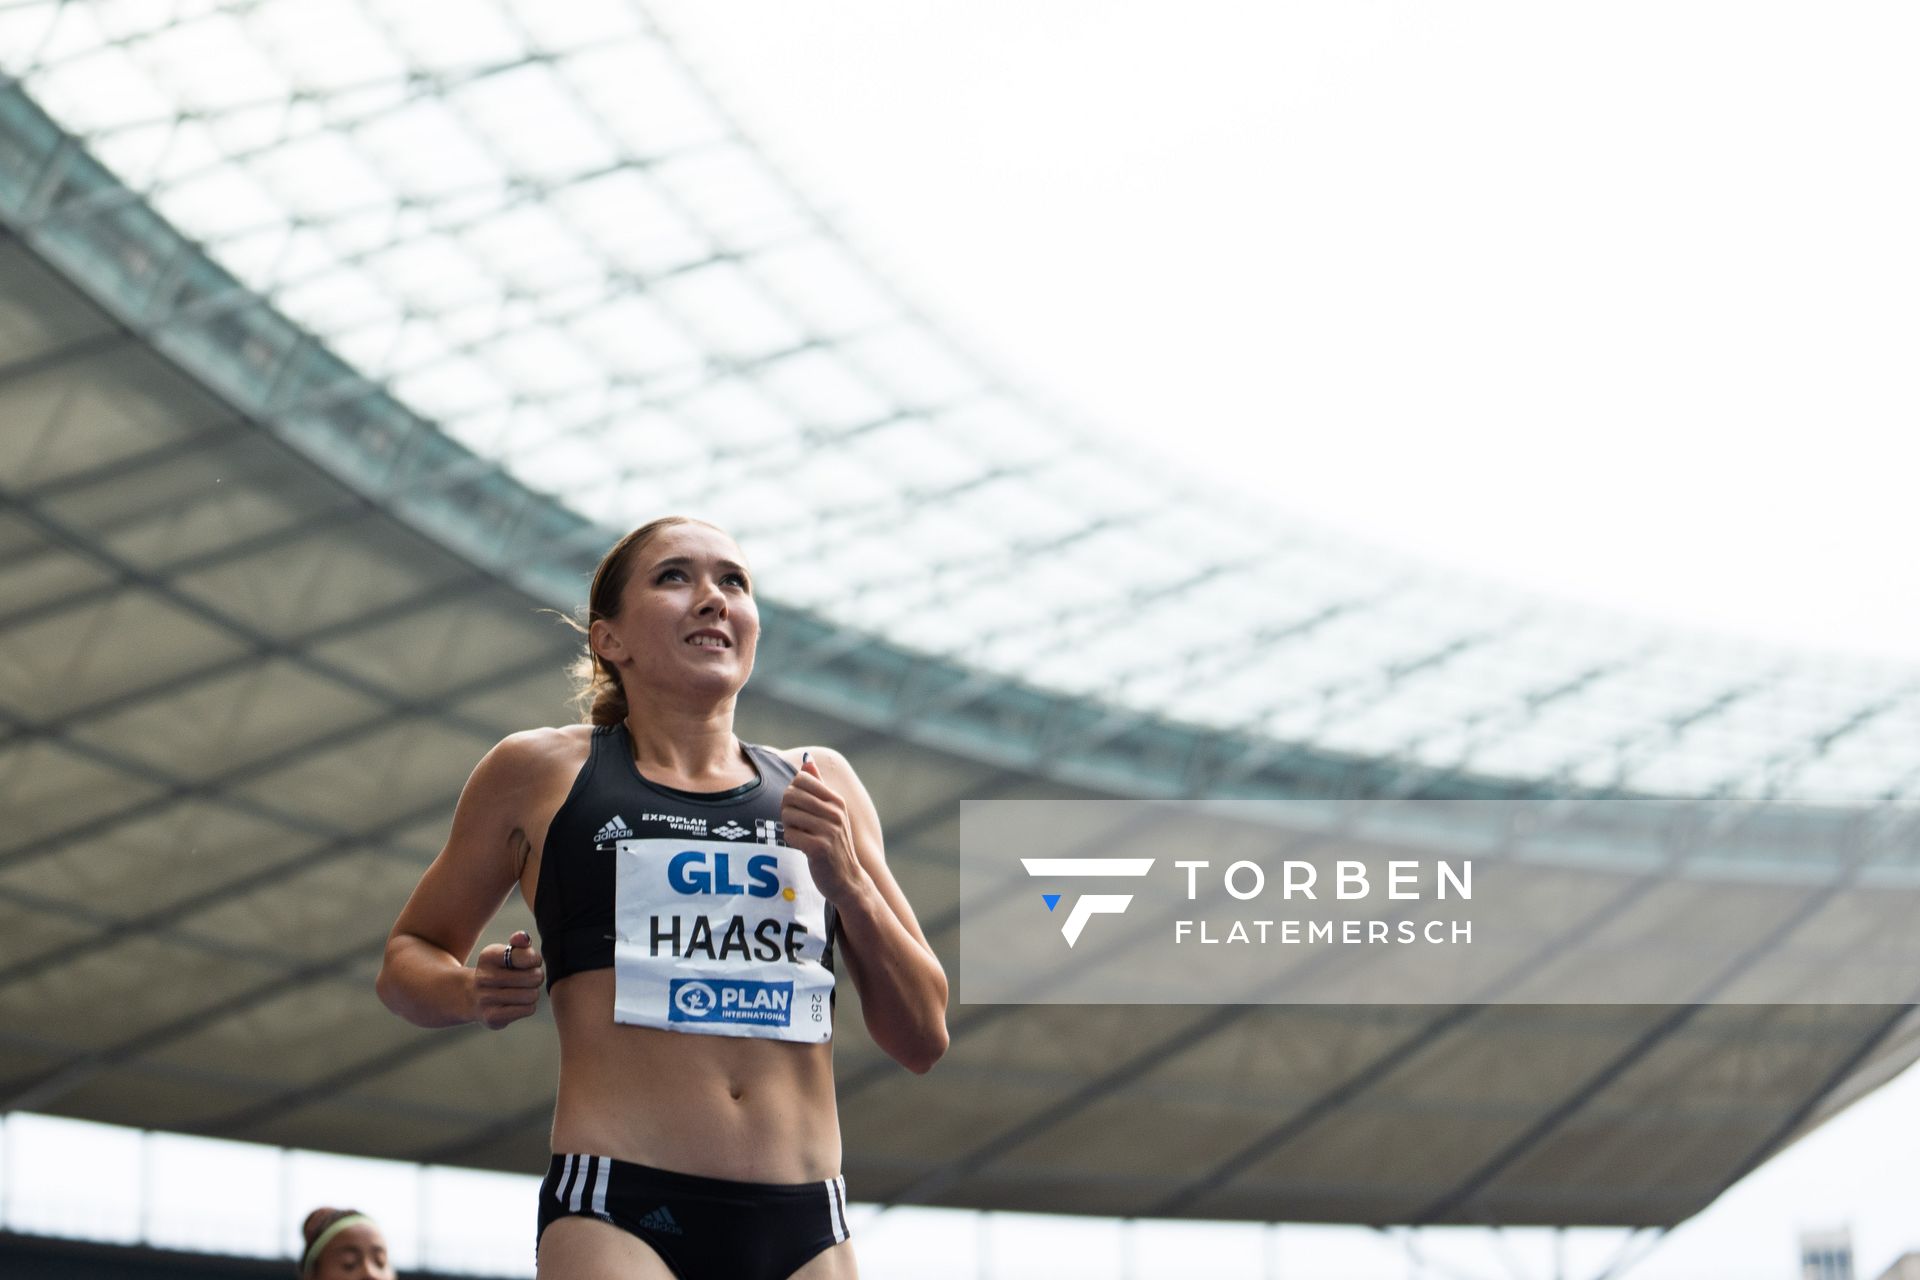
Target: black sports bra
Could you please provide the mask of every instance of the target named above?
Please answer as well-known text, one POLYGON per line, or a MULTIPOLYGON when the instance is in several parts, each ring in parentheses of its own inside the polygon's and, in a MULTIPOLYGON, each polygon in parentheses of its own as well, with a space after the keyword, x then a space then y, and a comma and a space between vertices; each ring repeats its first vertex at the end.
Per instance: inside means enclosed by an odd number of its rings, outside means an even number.
MULTIPOLYGON (((595 727, 588 756, 546 834, 534 905, 549 986, 574 973, 615 965, 615 860, 618 841, 655 839, 784 845, 779 818, 782 796, 797 771, 769 747, 742 744, 759 777, 734 789, 711 793, 688 792, 650 782, 634 767, 630 738, 624 723, 595 727)), ((831 971, 835 915, 828 903, 824 964, 831 971)))

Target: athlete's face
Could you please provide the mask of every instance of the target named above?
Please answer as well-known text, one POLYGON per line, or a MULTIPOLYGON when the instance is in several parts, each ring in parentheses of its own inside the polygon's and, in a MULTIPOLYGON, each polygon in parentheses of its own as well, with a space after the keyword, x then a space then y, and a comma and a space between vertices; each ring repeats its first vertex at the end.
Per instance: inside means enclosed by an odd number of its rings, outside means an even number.
POLYGON ((362 1223, 346 1229, 329 1242, 314 1267, 314 1280, 394 1280, 395 1274, 388 1259, 387 1245, 379 1229, 371 1223, 362 1223))
POLYGON ((617 616, 604 625, 595 622, 596 649, 619 670, 632 698, 639 687, 696 688, 722 697, 738 691, 752 670, 760 622, 751 577, 739 547, 723 532, 702 524, 681 524, 660 532, 636 555, 617 616))

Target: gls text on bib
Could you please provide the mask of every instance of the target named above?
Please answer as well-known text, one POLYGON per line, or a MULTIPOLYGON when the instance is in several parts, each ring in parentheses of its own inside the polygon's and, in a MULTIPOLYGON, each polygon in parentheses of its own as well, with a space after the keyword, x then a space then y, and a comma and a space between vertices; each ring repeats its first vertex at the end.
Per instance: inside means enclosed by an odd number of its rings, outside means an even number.
POLYGON ((697 1033, 819 1043, 831 1039, 834 974, 825 966, 826 902, 812 881, 805 853, 776 844, 701 841, 673 837, 619 840, 615 846, 615 1020, 621 1023, 697 1033))

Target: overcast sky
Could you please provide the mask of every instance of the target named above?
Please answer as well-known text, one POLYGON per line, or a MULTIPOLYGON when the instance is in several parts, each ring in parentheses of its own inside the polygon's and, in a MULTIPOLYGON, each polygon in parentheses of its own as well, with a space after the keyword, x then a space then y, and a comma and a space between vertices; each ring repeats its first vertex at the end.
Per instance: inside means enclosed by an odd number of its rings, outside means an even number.
POLYGON ((1433 560, 1647 615, 1830 650, 1909 658, 1920 650, 1914 351, 1920 336, 1920 168, 1911 161, 1920 128, 1920 8, 1887 3, 1456 3, 1178 4, 1132 0, 951 5, 912 0, 716 5, 675 0, 651 7, 746 125, 884 271, 998 366, 1087 423, 1136 435, 1288 511, 1433 560))

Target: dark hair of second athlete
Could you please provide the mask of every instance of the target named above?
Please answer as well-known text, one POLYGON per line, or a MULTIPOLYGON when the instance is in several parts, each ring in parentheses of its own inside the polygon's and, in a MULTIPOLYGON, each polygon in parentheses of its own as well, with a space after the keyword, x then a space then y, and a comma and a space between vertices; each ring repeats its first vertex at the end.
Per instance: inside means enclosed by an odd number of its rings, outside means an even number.
POLYGON ((303 1223, 304 1242, 299 1271, 304 1280, 395 1280, 384 1235, 373 1221, 358 1210, 322 1207, 312 1210, 303 1223))

